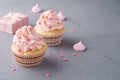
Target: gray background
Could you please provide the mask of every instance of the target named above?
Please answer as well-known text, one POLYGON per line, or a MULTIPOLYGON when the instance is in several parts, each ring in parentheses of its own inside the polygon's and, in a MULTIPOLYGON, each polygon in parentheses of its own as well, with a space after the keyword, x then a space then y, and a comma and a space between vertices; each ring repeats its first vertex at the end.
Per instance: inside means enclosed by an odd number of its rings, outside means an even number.
POLYGON ((34 26, 40 14, 35 14, 31 12, 31 7, 38 3, 41 7, 45 11, 49 9, 53 9, 58 12, 59 11, 63 11, 64 15, 69 19, 66 21, 64 21, 65 29, 66 27, 66 32, 63 38, 63 42, 61 45, 54 47, 49 47, 45 56, 45 58, 42 64, 37 67, 31 68, 24 68, 17 65, 12 54, 10 47, 11 47, 13 35, 8 34, 0 32, 0 80, 120 80, 120 0, 0 0, 0 15, 1 17, 5 15, 9 12, 20 12, 28 15, 30 19, 30 24, 34 26), (80 41, 81 39, 86 46, 88 51, 82 52, 77 52, 77 56, 75 57, 71 56, 71 52, 72 53, 76 52, 72 49, 73 44, 80 41), (59 55, 63 52, 68 59, 68 62, 64 62, 59 55), (52 76, 53 77, 47 78, 45 76, 45 75, 48 71, 52 76), (16 68, 16 71, 11 71, 12 66, 16 68), (71 29, 75 29, 75 33, 70 33, 71 29))

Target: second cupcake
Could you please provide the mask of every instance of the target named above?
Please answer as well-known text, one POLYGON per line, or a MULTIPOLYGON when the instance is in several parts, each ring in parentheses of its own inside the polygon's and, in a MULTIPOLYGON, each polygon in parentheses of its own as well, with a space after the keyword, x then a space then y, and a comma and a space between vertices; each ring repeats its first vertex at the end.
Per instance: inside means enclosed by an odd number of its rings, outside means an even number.
POLYGON ((61 43, 62 37, 65 31, 65 30, 64 26, 62 22, 57 15, 57 13, 53 10, 49 10, 47 11, 42 13, 39 19, 36 24, 35 28, 36 32, 40 34, 44 39, 44 40, 48 46, 52 46, 59 45, 61 43))

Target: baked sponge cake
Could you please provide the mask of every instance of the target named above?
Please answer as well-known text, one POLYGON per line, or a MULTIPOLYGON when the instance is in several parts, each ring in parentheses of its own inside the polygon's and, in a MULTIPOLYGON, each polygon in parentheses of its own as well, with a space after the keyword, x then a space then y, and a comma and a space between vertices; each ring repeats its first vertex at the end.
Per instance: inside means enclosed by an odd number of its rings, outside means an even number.
POLYGON ((47 46, 44 41, 42 37, 37 33, 36 33, 34 28, 30 26, 24 26, 20 28, 16 31, 16 33, 13 38, 13 43, 11 47, 13 53, 15 57, 16 61, 20 66, 27 67, 31 67, 39 65, 42 61, 47 48, 47 46))
POLYGON ((36 24, 35 28, 36 32, 40 34, 41 35, 48 46, 52 46, 59 45, 60 44, 62 40, 62 36, 64 35, 65 29, 63 23, 60 19, 57 14, 54 10, 49 10, 47 11, 42 13, 39 19, 36 24))

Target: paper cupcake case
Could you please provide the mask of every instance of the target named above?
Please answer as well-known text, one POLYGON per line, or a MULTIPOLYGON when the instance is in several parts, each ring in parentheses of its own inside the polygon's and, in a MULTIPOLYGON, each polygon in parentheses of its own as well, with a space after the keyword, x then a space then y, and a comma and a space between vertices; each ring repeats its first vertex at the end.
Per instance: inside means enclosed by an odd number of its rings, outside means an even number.
POLYGON ((42 36, 44 40, 48 47, 49 46, 55 46, 60 44, 62 40, 65 30, 65 28, 53 30, 46 32, 48 31, 44 31, 37 26, 35 28, 36 32, 42 36))
POLYGON ((61 43, 62 39, 62 35, 60 36, 48 37, 44 37, 43 36, 44 40, 48 46, 52 46, 59 45, 61 43))
POLYGON ((27 56, 22 56, 14 54, 15 59, 18 64, 19 65, 25 67, 31 67, 39 65, 43 60, 43 59, 45 52, 41 53, 40 52, 40 56, 39 54, 33 56, 25 55, 27 56))
POLYGON ((47 49, 47 46, 45 45, 39 50, 40 52, 36 54, 35 55, 36 50, 34 51, 28 51, 27 53, 19 52, 18 52, 16 47, 13 45, 12 44, 12 48, 11 48, 13 52, 13 54, 18 65, 19 65, 23 67, 33 67, 38 65, 42 62, 47 49))

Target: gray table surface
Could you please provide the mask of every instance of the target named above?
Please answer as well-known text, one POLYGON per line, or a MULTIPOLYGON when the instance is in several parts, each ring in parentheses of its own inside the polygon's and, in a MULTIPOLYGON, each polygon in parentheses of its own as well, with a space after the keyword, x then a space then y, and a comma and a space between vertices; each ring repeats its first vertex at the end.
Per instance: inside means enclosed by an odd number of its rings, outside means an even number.
POLYGON ((41 7, 45 11, 49 9, 53 9, 57 11, 63 11, 64 15, 68 18, 68 20, 63 22, 66 28, 66 30, 65 35, 64 35, 62 44, 58 46, 54 47, 49 47, 46 53, 43 63, 36 67, 32 68, 24 68, 17 65, 12 54, 10 47, 11 47, 13 35, 8 34, 0 32, 0 43, 1 41, 0 48, 0 80, 120 80, 120 0, 0 0, 0 15, 1 17, 5 15, 9 12, 20 12, 28 15, 30 19, 30 24, 34 26, 40 14, 35 14, 31 12, 31 7, 38 3, 41 7), (71 53, 75 53, 75 52, 72 48, 73 44, 80 41, 81 39, 86 46, 87 47, 87 51, 83 52, 77 52, 77 56, 75 57, 71 56, 71 53), (69 61, 65 62, 58 56, 63 52, 68 59, 68 60, 69 61), (44 74, 49 73, 52 75, 50 78, 46 78, 44 74), (16 71, 11 71, 12 66, 16 68, 16 71), (76 31, 73 33, 71 33, 71 29, 73 29, 76 31))

